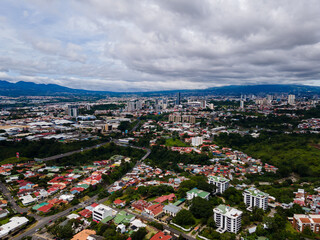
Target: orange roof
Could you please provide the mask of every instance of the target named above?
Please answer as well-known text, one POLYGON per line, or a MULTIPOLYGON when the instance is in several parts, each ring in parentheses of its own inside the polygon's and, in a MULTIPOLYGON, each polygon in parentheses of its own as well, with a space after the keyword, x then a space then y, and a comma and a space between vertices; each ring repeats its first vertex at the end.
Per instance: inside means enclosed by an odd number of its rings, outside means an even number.
POLYGON ((300 221, 303 223, 310 223, 311 221, 307 218, 300 218, 300 221))
POLYGON ((312 218, 312 220, 316 223, 320 223, 320 218, 312 218))
POLYGON ((82 231, 73 236, 74 237, 70 240, 86 240, 88 236, 95 234, 96 234, 96 231, 92 230, 86 229, 82 231))

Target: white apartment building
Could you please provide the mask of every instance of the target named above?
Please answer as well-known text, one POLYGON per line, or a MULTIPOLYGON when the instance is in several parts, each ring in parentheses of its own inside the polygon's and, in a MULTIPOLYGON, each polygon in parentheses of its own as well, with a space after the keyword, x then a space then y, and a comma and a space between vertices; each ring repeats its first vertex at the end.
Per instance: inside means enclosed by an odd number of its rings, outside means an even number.
POLYGON ((229 188, 229 184, 230 180, 226 178, 218 176, 209 176, 208 179, 208 183, 210 184, 214 184, 216 187, 216 189, 214 193, 218 193, 221 194, 226 190, 229 188))
POLYGON ((288 104, 293 105, 295 104, 295 95, 288 95, 288 104))
POLYGON ((198 136, 199 137, 194 137, 190 140, 192 141, 191 144, 193 146, 199 146, 203 144, 203 138, 198 136))
POLYGON ((218 229, 217 228, 217 232, 222 233, 226 232, 236 233, 240 230, 241 226, 241 221, 242 211, 236 209, 222 204, 213 209, 214 215, 214 220, 218 229))
POLYGON ((93 220, 100 222, 103 219, 109 216, 112 216, 112 208, 109 207, 102 204, 100 204, 94 208, 92 212, 92 216, 93 220))
POLYGON ((250 189, 246 189, 243 193, 244 199, 244 203, 246 204, 247 208, 247 210, 252 211, 253 208, 256 207, 261 208, 265 211, 268 207, 268 201, 269 195, 257 189, 253 188, 248 188, 250 189))

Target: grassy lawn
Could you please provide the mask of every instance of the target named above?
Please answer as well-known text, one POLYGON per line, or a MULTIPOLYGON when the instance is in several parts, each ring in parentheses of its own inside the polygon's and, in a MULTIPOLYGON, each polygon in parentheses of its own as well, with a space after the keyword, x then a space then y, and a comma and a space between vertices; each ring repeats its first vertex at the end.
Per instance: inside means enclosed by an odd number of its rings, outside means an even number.
POLYGON ((83 202, 89 200, 91 198, 88 196, 84 196, 81 200, 80 198, 80 202, 83 202))
POLYGON ((146 239, 149 239, 158 232, 159 231, 157 231, 153 228, 149 226, 146 227, 146 228, 148 232, 147 236, 146 234, 146 239))
POLYGON ((107 200, 101 204, 107 205, 111 205, 112 204, 111 200, 107 199, 109 200, 107 200))
POLYGON ((155 200, 155 199, 159 197, 157 196, 153 196, 155 197, 148 198, 145 200, 151 202, 155 200))
POLYGON ((286 231, 287 231, 293 234, 296 234, 297 232, 290 223, 291 222, 287 222, 285 226, 286 231))
POLYGON ((5 219, 0 219, 0 225, 1 225, 5 224, 9 222, 9 218, 3 218, 5 219))
POLYGON ((15 157, 10 157, 12 158, 8 158, 4 160, 0 161, 1 165, 4 164, 12 164, 22 162, 26 162, 32 160, 32 159, 24 157, 20 157, 19 159, 15 157))
MULTIPOLYGON (((193 225, 184 226, 186 225, 179 225, 182 227, 186 229, 197 227, 196 226, 200 223, 201 219, 196 219, 195 217, 195 224, 193 225)), ((191 231, 187 232, 180 228, 175 226, 176 225, 170 224, 169 223, 170 227, 171 227, 183 232, 188 233, 191 231)), ((192 231, 194 229, 190 230, 192 231)))
POLYGON ((169 147, 173 146, 180 147, 188 147, 188 143, 187 145, 186 143, 181 141, 182 140, 176 139, 175 140, 171 138, 169 139, 167 139, 166 142, 166 146, 170 146, 169 147))

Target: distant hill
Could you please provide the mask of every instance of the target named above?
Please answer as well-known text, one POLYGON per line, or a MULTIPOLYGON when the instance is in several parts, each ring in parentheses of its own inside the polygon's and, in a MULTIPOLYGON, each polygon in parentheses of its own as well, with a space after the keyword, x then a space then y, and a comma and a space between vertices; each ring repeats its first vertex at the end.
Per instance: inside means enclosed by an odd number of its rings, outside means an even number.
POLYGON ((204 91, 211 91, 216 94, 220 94, 224 95, 227 94, 231 95, 248 94, 252 94, 256 95, 263 94, 274 94, 289 93, 299 95, 309 95, 320 94, 320 87, 311 86, 303 85, 288 85, 278 84, 280 85, 275 84, 271 85, 251 85, 235 86, 237 85, 221 87, 209 88, 204 91))
POLYGON ((0 79, 0 95, 5 96, 29 96, 33 95, 34 96, 45 95, 76 94, 80 94, 85 92, 84 90, 80 90, 74 89, 69 88, 54 84, 38 84, 30 82, 25 82, 21 81, 16 83, 12 83, 5 81, 1 81, 0 79))
POLYGON ((139 95, 148 96, 173 95, 179 92, 183 93, 185 95, 206 95, 210 94, 219 95, 229 95, 238 96, 242 94, 251 94, 258 95, 288 93, 299 95, 309 95, 320 94, 320 87, 309 86, 305 85, 236 85, 220 87, 215 87, 202 90, 183 90, 161 91, 139 92, 122 92, 100 91, 94 91, 79 89, 74 89, 54 84, 38 84, 30 82, 25 82, 21 81, 16 83, 12 83, 0 80, 0 96, 37 96, 70 95, 92 95, 96 94, 105 95, 110 95, 115 96, 132 94, 139 95))

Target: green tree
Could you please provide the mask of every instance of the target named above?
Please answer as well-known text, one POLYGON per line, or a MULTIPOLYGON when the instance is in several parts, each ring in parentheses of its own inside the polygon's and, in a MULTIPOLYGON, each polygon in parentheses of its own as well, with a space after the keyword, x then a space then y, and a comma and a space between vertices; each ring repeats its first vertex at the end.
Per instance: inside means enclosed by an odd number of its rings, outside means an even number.
POLYGON ((207 226, 211 228, 216 228, 216 224, 213 218, 214 217, 209 217, 207 221, 207 226))
POLYGON ((146 235, 147 235, 147 231, 146 228, 140 228, 138 231, 134 232, 131 236, 132 240, 143 240, 146 235))
POLYGON ((173 222, 181 226, 190 226, 194 224, 195 224, 195 220, 191 212, 185 209, 182 209, 182 210, 178 212, 176 216, 173 218, 173 222))
POLYGON ((209 201, 199 197, 197 197, 192 200, 192 204, 190 208, 191 213, 197 218, 203 218, 207 219, 211 216, 213 215, 212 207, 209 201))

